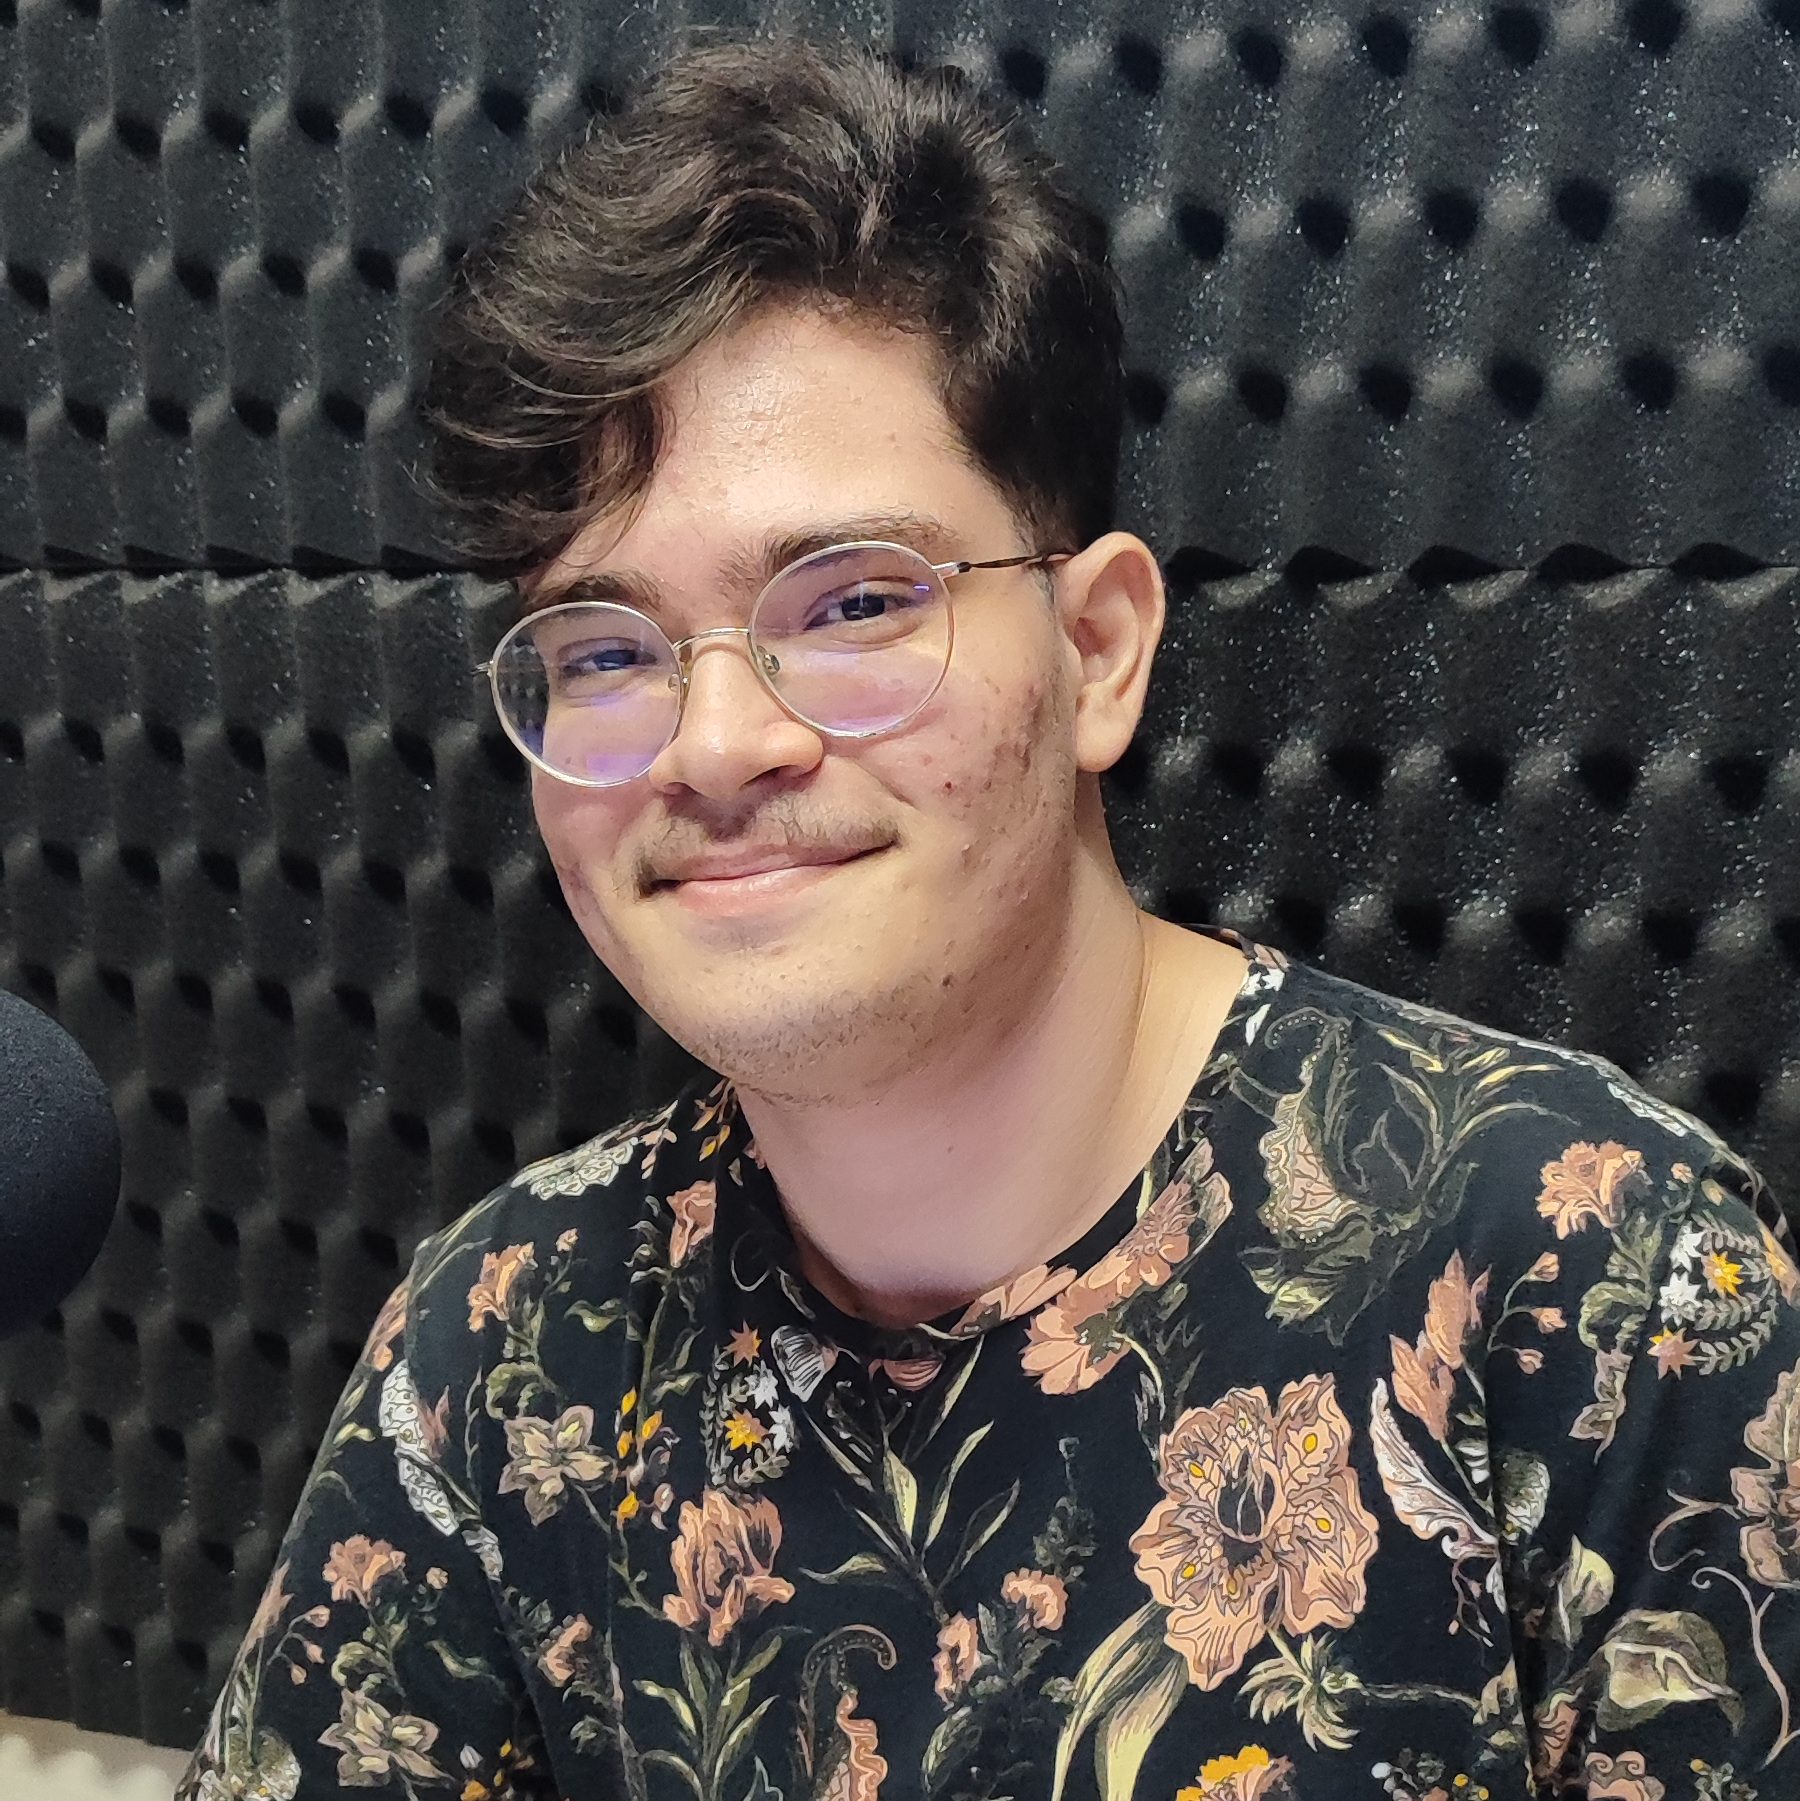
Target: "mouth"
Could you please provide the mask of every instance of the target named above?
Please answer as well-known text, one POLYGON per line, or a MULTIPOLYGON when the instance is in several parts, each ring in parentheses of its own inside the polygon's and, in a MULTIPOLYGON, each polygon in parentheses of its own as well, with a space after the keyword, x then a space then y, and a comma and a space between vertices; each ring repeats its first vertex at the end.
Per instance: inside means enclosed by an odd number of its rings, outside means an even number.
POLYGON ((685 905, 711 911, 727 910, 802 893, 843 870, 880 854, 882 846, 828 860, 780 866, 743 875, 663 880, 651 884, 650 897, 667 896, 685 905))

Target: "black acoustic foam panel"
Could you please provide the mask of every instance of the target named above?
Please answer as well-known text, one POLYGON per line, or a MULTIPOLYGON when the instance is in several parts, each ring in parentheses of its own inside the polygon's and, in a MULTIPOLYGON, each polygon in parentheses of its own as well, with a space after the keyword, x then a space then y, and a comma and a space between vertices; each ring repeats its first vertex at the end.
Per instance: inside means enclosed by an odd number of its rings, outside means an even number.
POLYGON ((419 1237, 520 1163, 670 1091, 688 1066, 579 943, 531 833, 521 773, 472 673, 507 617, 505 597, 448 568, 410 473, 422 328, 448 263, 521 179, 685 20, 765 19, 959 61, 1011 90, 1110 221, 1129 302, 1127 517, 1162 552, 1174 586, 1170 628, 1143 734, 1108 789, 1124 867, 1142 901, 1183 920, 1224 919, 1359 979, 1603 1052, 1724 1130, 1800 1196, 1800 726, 1800 155, 1800 4, 1144 5, 662 8, 556 0, 0 0, 0 980, 62 1018, 113 1082, 128 1145, 124 1205, 95 1274, 48 1324, 0 1349, 0 1704, 178 1744, 192 1739, 259 1590, 319 1431, 364 1329, 419 1237))
MULTIPOLYGON (((1568 541, 1644 564, 1713 540, 1775 562, 1800 542, 1799 7, 1674 4, 1280 6, 1271 0, 1134 8, 1126 35, 1086 5, 992 7, 964 5, 788 9, 790 16, 994 73, 1032 102, 1044 137, 1111 218, 1130 300, 1135 405, 1158 425, 1133 461, 1136 492, 1167 538, 1253 565, 1320 544, 1372 566, 1404 564, 1437 543, 1500 563, 1531 562, 1568 541)), ((22 1, 0 47, 0 214, 8 283, 0 302, 0 555, 179 564, 331 559, 392 565, 433 555, 429 525, 408 477, 420 319, 445 264, 546 147, 566 137, 684 11, 559 0, 22 1)))

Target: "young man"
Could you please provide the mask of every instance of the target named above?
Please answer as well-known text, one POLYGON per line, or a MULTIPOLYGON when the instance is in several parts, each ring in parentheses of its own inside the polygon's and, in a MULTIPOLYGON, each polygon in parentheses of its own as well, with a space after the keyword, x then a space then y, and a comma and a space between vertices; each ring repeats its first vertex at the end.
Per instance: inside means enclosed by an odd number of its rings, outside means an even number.
POLYGON ((1680 1796, 1800 1794, 1800 1275, 1759 1177, 1710 1133, 1587 1056, 1518 1041, 1352 985, 1225 932, 1192 933, 1138 912, 1111 856, 1097 785, 1137 726, 1165 602, 1151 551, 1110 526, 1119 426, 1119 326, 1099 230, 1020 135, 959 82, 781 43, 694 49, 536 184, 468 268, 446 317, 435 404, 445 483, 482 561, 519 578, 524 611, 491 665, 501 720, 532 762, 536 815, 575 917, 623 986, 720 1078, 518 1177, 426 1244, 372 1333, 183 1794, 314 1798, 346 1787, 495 1796, 870 1801, 920 1797, 1680 1796))

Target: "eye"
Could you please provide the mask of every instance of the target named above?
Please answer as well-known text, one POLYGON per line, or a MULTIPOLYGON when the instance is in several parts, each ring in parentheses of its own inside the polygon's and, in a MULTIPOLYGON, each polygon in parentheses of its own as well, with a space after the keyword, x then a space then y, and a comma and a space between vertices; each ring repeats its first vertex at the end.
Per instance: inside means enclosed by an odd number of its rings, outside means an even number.
POLYGON ((909 583, 892 582, 882 584, 860 583, 823 596, 808 616, 807 629, 815 629, 889 621, 919 607, 929 596, 930 590, 921 591, 909 583))
POLYGON ((629 640, 598 640, 579 643, 559 649, 550 661, 550 674, 559 685, 578 685, 646 666, 654 660, 643 645, 629 640))

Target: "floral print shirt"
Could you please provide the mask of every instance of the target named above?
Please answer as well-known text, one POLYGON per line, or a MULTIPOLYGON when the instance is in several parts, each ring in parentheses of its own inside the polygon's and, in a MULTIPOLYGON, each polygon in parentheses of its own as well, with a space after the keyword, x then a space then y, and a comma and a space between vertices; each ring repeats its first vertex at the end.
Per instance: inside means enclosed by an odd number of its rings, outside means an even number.
POLYGON ((909 1330, 878 1329, 839 1312, 800 1278, 773 1187, 727 1083, 710 1084, 519 1176, 427 1243, 372 1330, 181 1796, 290 1801, 352 1790, 582 1801, 1240 1801, 1294 1796, 1739 1801, 1800 1794, 1800 1281, 1789 1236, 1757 1173, 1714 1136, 1596 1059, 1479 1028, 1222 935, 1247 953, 1246 975, 1208 1065, 1143 1175, 1081 1241, 956 1313, 909 1330))

